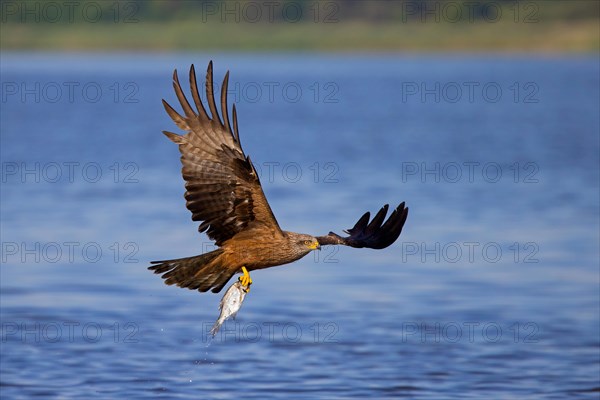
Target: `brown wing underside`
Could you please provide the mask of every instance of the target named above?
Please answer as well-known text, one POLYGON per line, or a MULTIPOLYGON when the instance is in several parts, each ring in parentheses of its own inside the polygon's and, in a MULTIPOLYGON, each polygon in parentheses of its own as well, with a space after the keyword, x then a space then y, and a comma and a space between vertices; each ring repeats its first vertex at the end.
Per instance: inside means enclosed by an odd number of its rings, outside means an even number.
POLYGON ((172 141, 178 144, 181 153, 182 171, 186 189, 186 206, 192 213, 192 220, 201 222, 199 232, 206 231, 207 235, 219 246, 243 230, 247 233, 255 230, 257 235, 264 231, 272 235, 283 235, 264 194, 257 174, 249 157, 245 155, 240 143, 235 105, 232 110, 233 118, 233 130, 229 120, 227 105, 227 92, 229 72, 225 75, 221 92, 221 111, 223 119, 219 116, 214 98, 212 64, 210 61, 207 71, 206 80, 206 91, 207 101, 212 118, 208 116, 199 95, 194 67, 191 66, 189 76, 191 93, 196 109, 192 108, 182 90, 176 69, 173 76, 173 86, 185 116, 180 115, 163 99, 163 104, 167 112, 179 128, 187 132, 183 135, 178 135, 171 132, 164 132, 172 141))

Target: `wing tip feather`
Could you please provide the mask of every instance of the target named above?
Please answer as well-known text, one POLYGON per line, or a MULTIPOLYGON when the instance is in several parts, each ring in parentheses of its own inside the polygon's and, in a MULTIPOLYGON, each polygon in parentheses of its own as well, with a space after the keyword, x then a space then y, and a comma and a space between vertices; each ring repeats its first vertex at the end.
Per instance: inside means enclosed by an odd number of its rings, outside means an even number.
POLYGON ((163 134, 173 142, 177 144, 183 144, 185 141, 184 136, 176 134, 172 132, 166 131, 162 131, 163 134))

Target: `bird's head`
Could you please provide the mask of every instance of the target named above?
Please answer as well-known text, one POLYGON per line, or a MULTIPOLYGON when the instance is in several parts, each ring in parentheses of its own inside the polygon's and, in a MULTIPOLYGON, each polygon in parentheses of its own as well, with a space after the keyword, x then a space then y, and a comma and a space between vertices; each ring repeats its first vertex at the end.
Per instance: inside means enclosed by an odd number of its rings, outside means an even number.
POLYGON ((302 249, 307 251, 316 250, 321 248, 320 244, 316 238, 310 235, 306 234, 295 234, 295 236, 293 239, 298 247, 302 249))

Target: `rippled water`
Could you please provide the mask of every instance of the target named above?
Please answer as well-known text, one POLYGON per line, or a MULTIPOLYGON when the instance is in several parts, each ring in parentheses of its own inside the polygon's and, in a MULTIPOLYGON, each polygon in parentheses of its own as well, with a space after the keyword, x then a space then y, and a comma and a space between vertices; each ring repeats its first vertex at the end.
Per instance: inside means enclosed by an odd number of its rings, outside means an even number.
POLYGON ((3 53, 2 58, 2 179, 1 358, 0 391, 3 398, 57 397, 68 398, 153 397, 176 398, 352 397, 481 398, 597 398, 600 390, 598 153, 599 67, 597 57, 506 57, 462 56, 138 54, 43 55, 3 53), (218 79, 231 69, 230 100, 237 102, 243 146, 256 163, 274 212, 285 229, 318 234, 349 228, 364 211, 405 200, 411 211, 401 240, 385 251, 328 248, 286 267, 253 272, 254 286, 235 322, 229 321, 211 343, 206 335, 216 317, 220 295, 202 294, 167 286, 145 268, 150 260, 193 255, 210 249, 208 238, 198 235, 184 205, 177 149, 159 133, 164 129, 176 130, 160 106, 161 97, 175 103, 170 81, 172 67, 184 72, 193 61, 200 72, 212 57, 218 79))

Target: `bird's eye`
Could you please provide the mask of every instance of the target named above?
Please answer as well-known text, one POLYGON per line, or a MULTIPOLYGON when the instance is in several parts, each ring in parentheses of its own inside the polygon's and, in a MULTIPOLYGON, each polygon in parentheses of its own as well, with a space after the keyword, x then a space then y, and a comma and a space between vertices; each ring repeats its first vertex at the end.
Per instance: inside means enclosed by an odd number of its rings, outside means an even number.
POLYGON ((312 243, 312 241, 310 240, 305 240, 304 243, 306 245, 311 245, 312 243))

